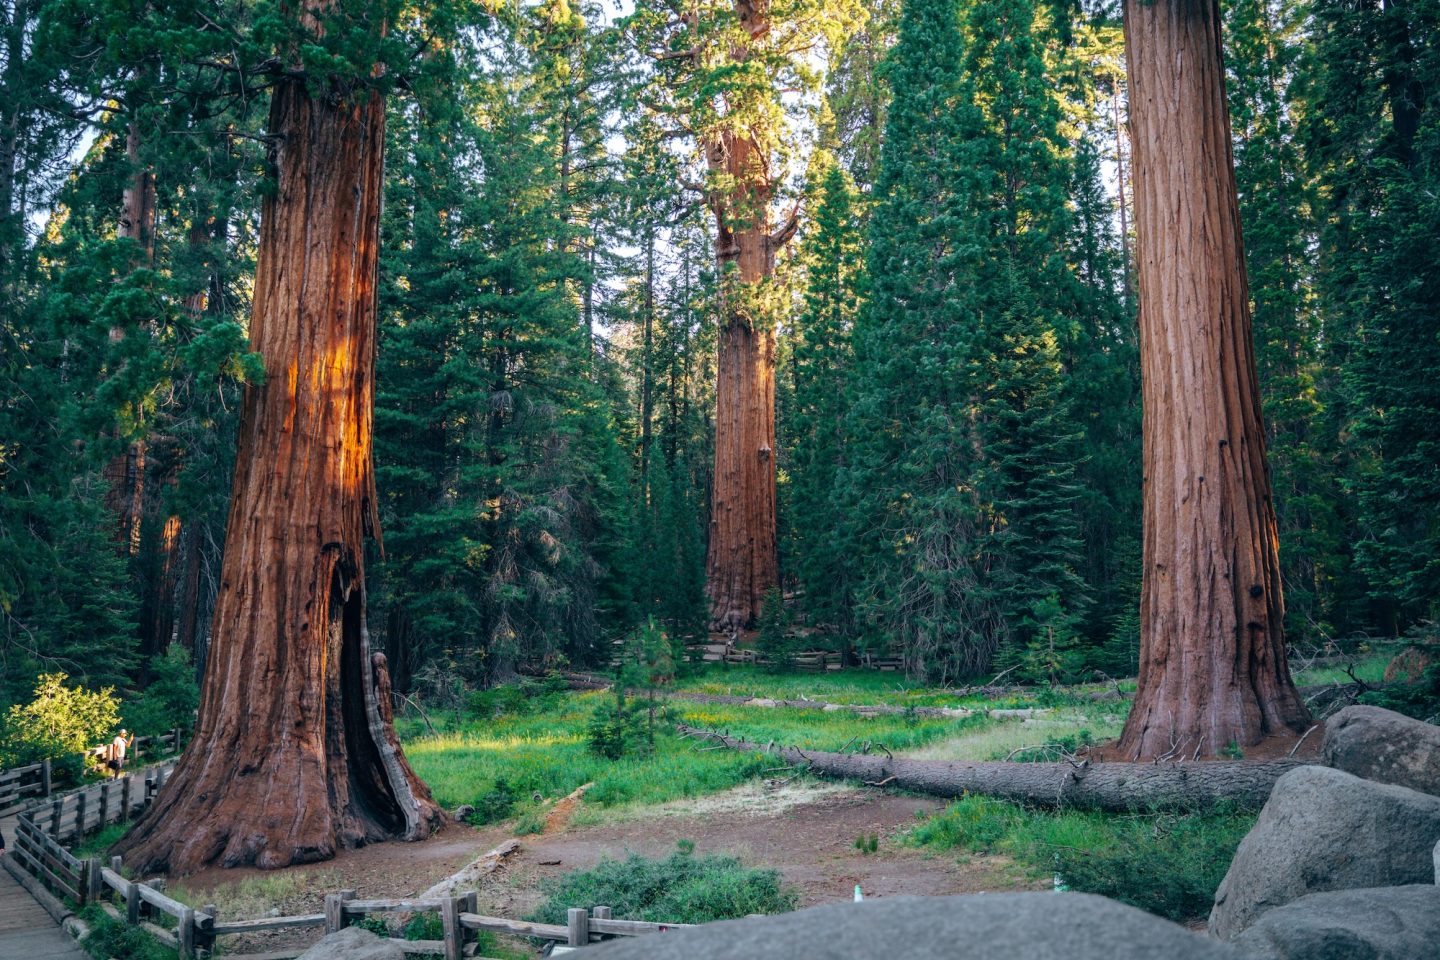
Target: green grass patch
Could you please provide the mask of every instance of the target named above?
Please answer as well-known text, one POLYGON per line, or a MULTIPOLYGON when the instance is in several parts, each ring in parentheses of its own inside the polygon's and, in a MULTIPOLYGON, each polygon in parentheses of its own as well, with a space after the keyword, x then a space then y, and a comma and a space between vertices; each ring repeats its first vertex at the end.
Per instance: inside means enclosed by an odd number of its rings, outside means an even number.
MULTIPOLYGON (((667 725, 661 729, 653 751, 606 760, 589 749, 587 729, 596 707, 610 699, 611 693, 566 693, 550 699, 544 713, 502 714, 483 721, 448 723, 432 736, 412 720, 400 724, 408 759, 442 805, 449 807, 486 800, 485 809, 525 819, 535 806, 531 796, 562 797, 588 781, 596 785, 585 795, 588 806, 657 803, 720 792, 742 783, 779 764, 775 757, 757 753, 701 749, 705 744, 672 736, 667 725)), ((849 713, 678 703, 669 705, 677 719, 693 726, 725 730, 749 740, 830 750, 869 740, 896 752, 911 750, 986 723, 985 718, 935 719, 904 715, 868 718, 849 713)))
MULTIPOLYGON (((1047 706, 1082 702, 1083 694, 1106 689, 1106 684, 1090 683, 1052 690, 1042 687, 1028 688, 1000 698, 985 698, 974 695, 961 696, 956 690, 924 686, 900 673, 855 668, 821 673, 772 673, 766 668, 747 665, 708 664, 679 679, 671 689, 694 693, 794 700, 803 698, 848 704, 910 706, 1047 706)), ((1119 682, 1122 691, 1133 692, 1135 684, 1131 680, 1119 682)))
POLYGON ((623 860, 605 860, 590 870, 572 872, 543 884, 546 901, 529 919, 537 922, 565 924, 569 907, 609 906, 617 919, 696 924, 760 914, 784 913, 796 909, 798 896, 783 885, 778 871, 745 867, 736 857, 693 854, 693 845, 681 840, 680 849, 665 859, 647 859, 634 854, 623 860))
MULTIPOLYGON (((1317 686, 1338 683, 1344 684, 1354 682, 1344 666, 1324 666, 1298 671, 1294 677, 1294 682, 1300 686, 1317 686)), ((1359 657, 1353 665, 1355 677, 1368 684, 1382 683, 1385 670, 1394 654, 1394 650, 1359 657)))
POLYGON ((84 838, 82 843, 72 849, 72 854, 81 859, 96 857, 101 857, 106 854, 109 849, 122 838, 132 825, 128 823, 115 823, 107 826, 101 830, 84 838))
POLYGON ((1035 876, 1057 875, 1069 889, 1104 895, 1180 922, 1205 917, 1237 846, 1254 822, 1254 814, 1222 810, 1203 815, 1141 814, 1118 816, 1089 812, 1032 810, 1010 802, 971 794, 918 824, 903 838, 911 845, 937 850, 1008 854, 1035 876))
POLYGON ((80 942, 80 947, 97 960, 174 960, 175 951, 162 945, 146 931, 114 919, 97 907, 90 907, 80 913, 80 917, 91 931, 80 942))

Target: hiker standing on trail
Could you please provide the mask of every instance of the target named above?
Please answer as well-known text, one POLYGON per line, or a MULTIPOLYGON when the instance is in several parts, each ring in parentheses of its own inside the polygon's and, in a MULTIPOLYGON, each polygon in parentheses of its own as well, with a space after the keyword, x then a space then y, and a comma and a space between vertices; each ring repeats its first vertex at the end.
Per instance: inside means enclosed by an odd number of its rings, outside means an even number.
POLYGON ((132 741, 126 729, 122 729, 109 746, 109 755, 106 766, 112 771, 112 776, 118 778, 122 773, 126 760, 127 750, 132 741))

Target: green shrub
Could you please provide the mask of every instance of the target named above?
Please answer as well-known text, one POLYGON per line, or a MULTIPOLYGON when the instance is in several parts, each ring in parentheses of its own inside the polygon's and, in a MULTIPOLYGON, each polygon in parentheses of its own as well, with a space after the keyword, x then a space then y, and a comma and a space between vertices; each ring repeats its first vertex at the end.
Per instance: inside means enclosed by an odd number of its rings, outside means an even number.
POLYGON ((1057 874, 1070 889, 1104 895, 1180 922, 1205 916, 1237 846, 1254 822, 1254 816, 1221 809, 1204 815, 1143 814, 1120 817, 1096 813, 1032 811, 1010 802, 970 795, 913 828, 906 837, 911 844, 981 853, 999 852, 1013 857, 1037 876, 1057 874))
POLYGON ((404 928, 402 938, 408 941, 431 940, 441 940, 444 936, 444 928, 442 919, 438 913, 425 912, 414 914, 404 928))
POLYGON ((932 846, 944 850, 959 848, 975 852, 989 852, 1023 822, 1026 813, 1014 804, 978 795, 971 794, 963 797, 941 813, 922 822, 910 832, 909 837, 912 843, 923 846, 932 846))
POLYGON ((97 960, 174 960, 175 951, 164 947, 151 935, 139 927, 133 927, 112 918, 97 908, 89 908, 81 916, 89 928, 89 932, 80 943, 81 948, 97 960))
MULTIPOLYGON (((1104 895, 1179 922, 1206 916, 1211 908, 1215 893, 1239 844, 1253 823, 1253 817, 1188 815, 1158 817, 1116 822, 1112 838, 1105 845, 1088 849, 1053 847, 1055 868, 1070 889, 1104 895)), ((1040 860, 1043 855, 1032 854, 1031 860, 1040 860)))
POLYGON ((654 725, 646 723, 646 701, 629 700, 618 685, 615 696, 602 702, 597 706, 586 727, 586 738, 590 751, 596 755, 611 760, 617 760, 629 754, 646 755, 654 748, 654 725))
POLYGON ((371 915, 366 915, 348 925, 361 928, 370 932, 381 938, 391 938, 391 933, 389 925, 383 917, 371 915))
POLYGON ((108 740, 119 723, 120 701, 115 697, 113 688, 107 687, 97 692, 67 685, 68 676, 62 672, 39 676, 31 703, 11 706, 0 730, 0 767, 23 765, 46 759, 78 756, 87 749, 108 740))
POLYGON ((591 870, 572 872, 542 885, 547 900, 529 919, 540 922, 565 923, 569 907, 610 906, 616 918, 679 923, 698 923, 795 910, 797 895, 782 885, 779 871, 747 868, 736 858, 718 855, 696 855, 684 846, 665 859, 646 859, 634 854, 622 861, 605 859, 591 870))
POLYGON ((489 720, 505 717, 521 717, 542 714, 555 705, 568 691, 568 685, 563 677, 553 674, 541 679, 524 679, 517 683, 496 685, 482 690, 474 690, 465 695, 465 711, 472 719, 489 720))
POLYGON ((502 684, 483 690, 470 691, 466 699, 466 713, 473 718, 487 720, 506 715, 517 716, 525 716, 531 713, 530 699, 519 684, 502 684))
POLYGON ((790 616, 786 608, 781 590, 777 587, 771 587, 763 596, 756 645, 757 652, 768 660, 770 671, 777 672, 787 671, 793 668, 796 643, 790 635, 790 616))
POLYGON ((1423 721, 1432 722, 1440 715, 1440 662, 1427 668, 1417 682, 1396 685, 1386 689, 1366 692, 1357 699, 1359 703, 1383 707, 1423 721))
POLYGON ((477 798, 474 804, 475 810, 467 819, 473 825, 483 825, 503 820, 511 815, 518 798, 505 779, 501 778, 496 780, 491 790, 477 798))

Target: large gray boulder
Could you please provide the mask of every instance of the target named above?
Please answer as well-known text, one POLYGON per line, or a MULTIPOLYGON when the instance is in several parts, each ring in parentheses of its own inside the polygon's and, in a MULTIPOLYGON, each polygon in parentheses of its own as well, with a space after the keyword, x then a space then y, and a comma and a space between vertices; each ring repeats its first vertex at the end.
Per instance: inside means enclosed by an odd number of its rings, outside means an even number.
POLYGON ((1071 893, 1015 893, 941 897, 907 897, 825 905, 783 915, 715 923, 688 930, 618 940, 585 950, 586 960, 752 960, 805 958, 809 960, 1106 960, 1239 960, 1244 956, 1229 945, 1218 943, 1170 922, 1100 896, 1071 893))
POLYGON ((1440 727, 1374 706, 1351 706, 1339 712, 1327 721, 1321 756, 1324 764, 1370 780, 1406 787, 1440 796, 1440 727))
POLYGON ((1267 911, 1317 892, 1433 882, 1433 849, 1440 836, 1440 798, 1412 790, 1376 783, 1325 766, 1306 766, 1281 776, 1252 830, 1242 842, 1218 891, 1209 921, 1209 933, 1226 941, 1237 936, 1267 911))
POLYGON ((1440 960, 1440 887, 1433 884, 1337 891, 1313 894, 1268 912, 1232 942, 1244 952, 1266 960, 1440 960))
POLYGON ((348 927, 335 933, 328 934, 301 955, 297 960, 405 960, 404 950, 396 942, 378 937, 374 932, 358 927, 348 927))

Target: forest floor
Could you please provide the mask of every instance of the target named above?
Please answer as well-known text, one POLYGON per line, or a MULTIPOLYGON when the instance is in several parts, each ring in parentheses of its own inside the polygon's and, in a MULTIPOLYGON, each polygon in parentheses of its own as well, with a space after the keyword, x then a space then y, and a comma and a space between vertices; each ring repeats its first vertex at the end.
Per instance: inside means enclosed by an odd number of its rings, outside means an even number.
MULTIPOLYGON (((851 899, 857 884, 867 897, 1045 889, 1049 879, 1033 877, 1005 855, 960 857, 939 855, 898 842, 904 831, 945 808, 939 800, 812 781, 771 789, 752 783, 700 799, 625 808, 594 823, 572 823, 552 834, 522 836, 519 850, 479 887, 481 913, 512 918, 525 917, 543 902, 545 881, 571 871, 593 867, 603 859, 622 859, 631 854, 660 858, 675 851, 680 840, 690 841, 698 852, 734 855, 748 866, 777 869, 804 906, 851 899), (861 852, 855 839, 872 835, 880 838, 876 853, 861 852)), ((361 898, 415 896, 513 835, 513 822, 479 829, 453 823, 433 838, 417 844, 389 843, 344 852, 328 863, 274 873, 255 870, 212 870, 187 878, 172 892, 191 904, 216 903, 225 918, 320 912, 325 894, 342 888, 355 889, 361 898)), ((273 950, 314 941, 314 931, 284 931, 230 942, 230 952, 273 950)))
MULTIPOLYGON (((854 671, 816 676, 778 676, 735 667, 708 672, 677 685, 690 692, 915 706, 1030 707, 1040 712, 1023 717, 970 716, 956 719, 672 702, 656 720, 654 747, 612 760, 594 755, 587 742, 593 717, 615 701, 611 693, 535 690, 494 703, 481 697, 452 712, 401 722, 407 754, 442 806, 500 804, 485 827, 453 823, 425 842, 383 844, 342 853, 327 863, 281 871, 213 870, 183 880, 171 890, 192 905, 217 904, 226 919, 320 912, 325 893, 354 888, 361 898, 415 896, 513 836, 522 844, 479 888, 481 913, 520 919, 541 906, 548 881, 607 859, 667 856, 688 840, 697 852, 733 855, 748 866, 777 869, 803 906, 851 898, 857 884, 867 897, 1049 889, 1054 876, 1024 851, 1049 832, 1073 831, 1077 847, 1129 846, 1124 825, 1097 816, 1029 820, 1009 809, 960 812, 940 800, 801 777, 788 780, 772 756, 708 750, 668 733, 673 721, 724 730, 749 739, 835 750, 872 740, 902 755, 928 759, 983 760, 1103 743, 1118 735, 1128 703, 1090 700, 1089 688, 980 698, 916 686, 893 674, 854 671), (546 814, 557 800, 588 783, 588 791, 564 824, 547 829, 546 814), (977 840, 974 827, 998 816, 1009 825, 977 840), (866 853, 857 839, 878 837, 876 852, 866 853)), ((313 943, 314 930, 280 932, 228 945, 231 953, 313 943)))

